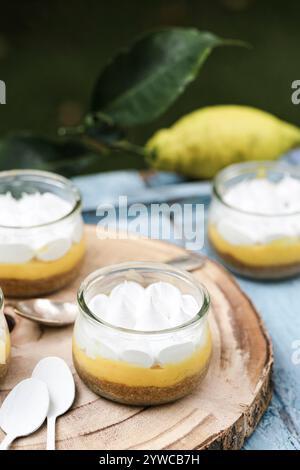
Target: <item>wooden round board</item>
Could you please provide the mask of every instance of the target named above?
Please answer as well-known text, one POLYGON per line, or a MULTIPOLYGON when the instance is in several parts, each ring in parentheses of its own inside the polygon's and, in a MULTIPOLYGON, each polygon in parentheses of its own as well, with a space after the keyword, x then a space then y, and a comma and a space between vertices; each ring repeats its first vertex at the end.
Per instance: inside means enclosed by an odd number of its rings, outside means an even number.
MULTIPOLYGON (((41 327, 31 321, 15 316, 15 326, 12 332, 12 359, 7 377, 0 387, 0 404, 11 388, 21 380, 29 376, 37 362, 45 356, 56 355, 65 359, 71 367, 75 377, 77 393, 73 408, 57 421, 57 449, 102 449, 106 450, 121 449, 240 449, 245 439, 252 433, 269 403, 271 396, 271 372, 273 360, 272 349, 269 338, 255 309, 234 280, 221 266, 207 258, 204 266, 192 274, 207 286, 212 298, 212 309, 210 318, 214 347, 212 362, 207 377, 196 392, 185 398, 174 403, 162 406, 145 408, 120 405, 98 397, 83 384, 74 371, 71 355, 71 327, 56 329, 41 327)), ((71 286, 51 297, 75 301, 77 288, 82 278, 92 271, 103 266, 131 260, 147 260, 163 262, 183 254, 182 249, 170 244, 134 237, 127 239, 97 239, 95 226, 86 226, 88 251, 80 277, 71 286)), ((46 430, 44 425, 39 431, 28 437, 17 440, 13 447, 19 449, 46 449, 46 430)), ((0 430, 0 440, 4 436, 0 430)))

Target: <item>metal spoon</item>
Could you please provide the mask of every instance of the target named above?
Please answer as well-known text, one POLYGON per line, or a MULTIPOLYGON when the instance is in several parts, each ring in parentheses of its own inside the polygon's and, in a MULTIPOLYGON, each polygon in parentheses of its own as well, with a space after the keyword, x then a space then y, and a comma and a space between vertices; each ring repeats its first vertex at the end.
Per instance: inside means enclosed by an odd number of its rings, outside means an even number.
POLYGON ((30 320, 49 326, 61 327, 73 324, 76 318, 78 311, 77 306, 70 302, 64 302, 54 301, 44 298, 38 298, 22 301, 17 301, 7 305, 12 307, 15 313, 30 320))
MULTIPOLYGON (((54 301, 44 298, 31 299, 31 300, 18 301, 9 304, 14 308, 15 313, 30 320, 49 326, 61 327, 73 324, 76 318, 78 311, 77 306, 70 302, 64 302, 54 301)), ((205 257, 194 252, 190 252, 181 256, 168 261, 166 263, 176 267, 191 272, 199 269, 203 267, 205 263, 205 257)))
POLYGON ((7 450, 12 442, 17 438, 22 436, 26 436, 36 431, 42 425, 46 418, 49 406, 49 394, 46 384, 40 380, 35 378, 30 378, 22 381, 15 386, 5 399, 0 410, 0 426, 6 434, 0 446, 0 450, 7 450))

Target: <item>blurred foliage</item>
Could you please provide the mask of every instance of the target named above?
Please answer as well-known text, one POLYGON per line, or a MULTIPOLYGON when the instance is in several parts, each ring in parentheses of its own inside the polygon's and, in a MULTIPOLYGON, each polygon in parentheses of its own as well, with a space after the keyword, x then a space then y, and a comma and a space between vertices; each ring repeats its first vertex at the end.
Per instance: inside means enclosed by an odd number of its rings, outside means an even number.
MULTIPOLYGON (((124 157, 126 153, 138 155, 143 159, 151 156, 152 152, 127 140, 127 133, 130 128, 154 121, 169 108, 197 76, 201 67, 212 50, 217 47, 227 45, 242 45, 241 41, 224 40, 208 32, 203 32, 193 28, 168 27, 145 33, 130 44, 118 51, 100 73, 93 90, 89 110, 78 123, 74 120, 75 125, 58 129, 59 140, 33 133, 11 134, 0 139, 0 169, 31 167, 35 169, 54 171, 69 176, 96 171, 103 171, 102 160, 97 159, 97 154, 112 159, 113 153, 118 152, 124 157)), ((71 113, 74 108, 69 106, 67 117, 71 121, 71 113)))
MULTIPOLYGON (((89 107, 89 99, 95 80, 101 68, 115 51, 145 30, 168 25, 193 26, 203 30, 213 30, 223 37, 240 38, 252 44, 254 49, 247 51, 236 48, 230 48, 215 52, 214 59, 208 61, 199 78, 177 102, 154 124, 131 130, 131 139, 143 143, 156 129, 170 124, 182 115, 194 109, 205 105, 228 103, 253 105, 271 112, 289 121, 299 124, 299 109, 291 103, 291 82, 300 76, 298 53, 300 34, 298 23, 300 8, 299 1, 264 0, 153 0, 149 1, 131 0, 124 2, 113 0, 109 2, 93 0, 65 2, 53 0, 19 2, 12 0, 1 4, 0 29, 0 78, 7 82, 7 104, 0 107, 0 134, 22 130, 38 132, 54 137, 58 126, 76 125, 89 107)), ((144 164, 140 157, 126 156, 107 160, 107 169, 121 166, 140 167, 144 164)))

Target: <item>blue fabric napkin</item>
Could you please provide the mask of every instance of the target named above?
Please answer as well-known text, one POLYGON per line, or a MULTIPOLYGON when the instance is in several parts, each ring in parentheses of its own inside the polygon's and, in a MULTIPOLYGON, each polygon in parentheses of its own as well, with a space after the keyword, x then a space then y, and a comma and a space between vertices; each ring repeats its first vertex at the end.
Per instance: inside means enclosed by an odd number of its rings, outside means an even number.
MULTIPOLYGON (((119 206, 119 195, 127 196, 128 204, 139 203, 148 204, 154 202, 183 201, 183 200, 192 199, 198 202, 208 203, 211 195, 211 182, 207 181, 188 181, 182 176, 168 172, 160 172, 154 173, 148 177, 146 182, 137 170, 124 170, 77 177, 76 176, 73 180, 80 190, 83 198, 83 210, 86 212, 94 211, 100 205, 107 205, 119 206)), ((287 153, 282 160, 290 164, 300 166, 300 147, 287 153)))

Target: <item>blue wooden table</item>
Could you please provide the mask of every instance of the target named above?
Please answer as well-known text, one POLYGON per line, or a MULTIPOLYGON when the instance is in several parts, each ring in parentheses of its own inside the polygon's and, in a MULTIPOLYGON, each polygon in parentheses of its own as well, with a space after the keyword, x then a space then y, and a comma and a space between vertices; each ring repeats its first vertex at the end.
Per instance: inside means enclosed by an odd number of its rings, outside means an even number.
MULTIPOLYGON (((242 288, 249 296, 260 313, 271 336, 273 343, 275 356, 274 375, 274 395, 270 406, 253 435, 245 443, 244 449, 300 449, 300 278, 279 282, 272 282, 266 283, 237 278, 242 288)), ((163 173, 149 177, 145 180, 137 171, 126 171, 75 178, 75 182, 79 187, 83 195, 84 211, 84 218, 87 223, 101 223, 100 217, 96 215, 96 206, 104 203, 111 207, 117 207, 119 195, 126 195, 129 204, 140 202, 147 204, 154 202, 181 202, 185 201, 203 203, 207 209, 210 198, 210 185, 206 183, 186 183, 179 176, 163 173)), ((140 229, 144 235, 149 235, 148 231, 147 216, 145 216, 145 225, 140 229)), ((206 242, 203 251, 210 256, 214 256, 206 242)), ((120 229, 125 222, 120 215, 119 220, 120 229)))

